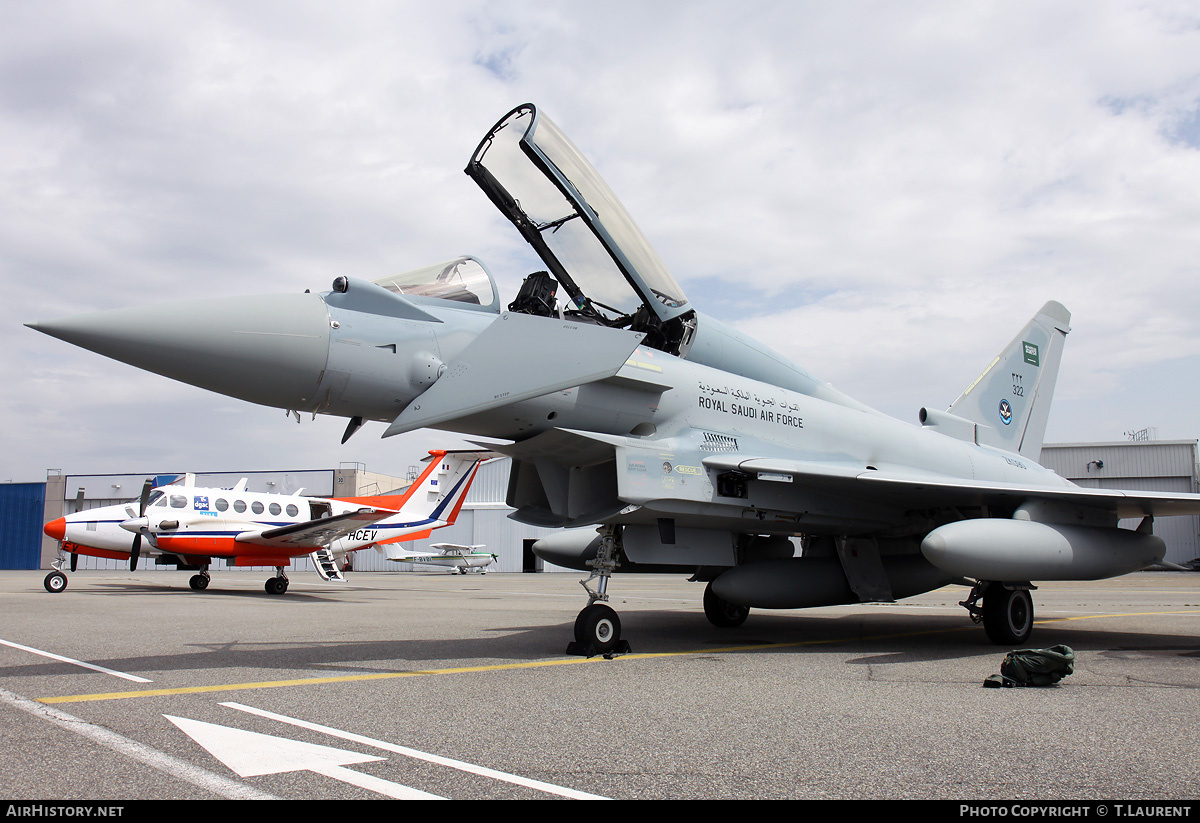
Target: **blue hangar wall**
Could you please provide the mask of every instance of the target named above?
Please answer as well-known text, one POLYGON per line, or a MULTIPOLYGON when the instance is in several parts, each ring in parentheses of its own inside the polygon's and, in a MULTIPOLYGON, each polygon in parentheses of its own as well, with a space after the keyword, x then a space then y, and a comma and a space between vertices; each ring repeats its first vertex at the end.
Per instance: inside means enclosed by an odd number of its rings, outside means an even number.
POLYGON ((46 484, 42 483, 12 483, 0 484, 0 569, 39 569, 42 539, 43 513, 45 504, 46 484))

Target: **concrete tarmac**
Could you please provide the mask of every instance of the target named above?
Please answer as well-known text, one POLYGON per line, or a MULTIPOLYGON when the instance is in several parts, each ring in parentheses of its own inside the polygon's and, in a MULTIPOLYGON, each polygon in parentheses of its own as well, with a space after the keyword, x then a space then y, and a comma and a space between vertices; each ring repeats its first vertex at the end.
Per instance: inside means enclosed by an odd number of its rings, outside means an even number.
POLYGON ((669 575, 617 576, 609 589, 633 652, 607 661, 563 654, 586 596, 575 574, 362 573, 339 586, 296 574, 282 597, 263 592, 264 572, 215 570, 208 591, 190 591, 186 573, 80 571, 59 595, 43 590, 43 572, 0 571, 0 798, 68 800, 252 798, 372 799, 429 795, 451 798, 932 798, 970 800, 1186 800, 1200 793, 1200 574, 1176 572, 1141 573, 1109 581, 1043 584, 1034 594, 1038 620, 1028 647, 1068 644, 1077 652, 1076 671, 1055 688, 983 689, 1008 650, 991 644, 958 604, 968 590, 952 586, 895 604, 753 613, 738 630, 712 628, 701 611, 702 585, 669 575))

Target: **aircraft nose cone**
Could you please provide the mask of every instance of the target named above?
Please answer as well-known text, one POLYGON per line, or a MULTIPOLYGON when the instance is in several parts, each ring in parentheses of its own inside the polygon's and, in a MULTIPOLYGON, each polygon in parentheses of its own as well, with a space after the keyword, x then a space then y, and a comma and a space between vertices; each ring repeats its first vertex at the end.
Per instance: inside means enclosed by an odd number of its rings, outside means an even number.
POLYGON ((266 405, 292 409, 306 409, 317 405, 316 392, 328 359, 330 320, 324 302, 317 294, 293 294, 196 300, 100 312, 52 321, 27 324, 30 328, 136 367, 217 392, 266 405))
POLYGON ((140 533, 142 529, 148 527, 148 520, 145 516, 126 520, 120 523, 120 527, 132 533, 140 533))
POLYGON ((61 541, 65 539, 66 523, 65 517, 60 517, 44 525, 44 533, 53 539, 61 541))

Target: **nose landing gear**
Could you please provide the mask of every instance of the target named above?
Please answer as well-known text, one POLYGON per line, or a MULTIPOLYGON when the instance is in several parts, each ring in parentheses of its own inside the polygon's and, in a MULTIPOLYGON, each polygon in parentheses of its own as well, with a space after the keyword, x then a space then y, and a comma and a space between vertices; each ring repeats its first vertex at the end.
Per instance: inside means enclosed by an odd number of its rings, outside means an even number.
POLYGON ((589 604, 578 614, 574 627, 574 640, 568 646, 565 653, 590 657, 601 655, 610 658, 617 654, 629 653, 631 649, 627 641, 621 639, 621 624, 617 613, 603 601, 608 601, 607 588, 608 579, 618 566, 616 544, 616 526, 604 526, 601 531, 601 539, 596 558, 587 564, 595 570, 586 580, 580 581, 589 596, 589 604), (599 582, 595 591, 589 587, 589 583, 598 578, 599 582))

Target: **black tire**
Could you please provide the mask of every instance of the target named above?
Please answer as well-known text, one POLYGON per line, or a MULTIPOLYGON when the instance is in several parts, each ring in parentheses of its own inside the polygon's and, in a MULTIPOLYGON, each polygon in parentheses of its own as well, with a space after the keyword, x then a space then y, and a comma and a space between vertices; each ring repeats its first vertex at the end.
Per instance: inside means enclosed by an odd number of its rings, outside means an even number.
POLYGON ((67 588, 68 581, 67 576, 58 571, 51 571, 44 579, 44 586, 47 591, 51 593, 59 593, 63 591, 67 588))
POLYGON ((195 574, 189 580, 189 585, 193 590, 202 591, 208 588, 209 582, 209 578, 203 575, 195 574))
POLYGON ((724 600, 715 594, 712 589, 712 582, 708 582, 703 597, 703 606, 706 617, 712 625, 723 628, 734 628, 743 624, 749 615, 750 607, 737 605, 724 600))
POLYGON ((1024 644, 1030 636, 1034 619, 1034 604, 1029 591, 1024 589, 1006 589, 1001 583, 990 583, 985 591, 983 601, 983 622, 987 636, 994 644, 1011 646, 1024 644))
POLYGON ((617 612, 602 603, 594 603, 583 609, 579 614, 575 623, 574 633, 576 642, 582 647, 586 648, 590 647, 596 653, 608 652, 615 648, 620 640, 621 626, 617 612))
POLYGON ((287 589, 286 581, 282 578, 276 577, 272 577, 267 580, 264 585, 265 591, 269 594, 277 595, 285 593, 287 589))

